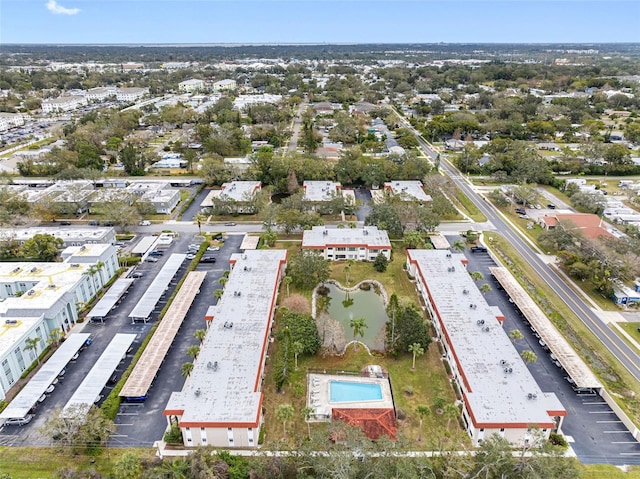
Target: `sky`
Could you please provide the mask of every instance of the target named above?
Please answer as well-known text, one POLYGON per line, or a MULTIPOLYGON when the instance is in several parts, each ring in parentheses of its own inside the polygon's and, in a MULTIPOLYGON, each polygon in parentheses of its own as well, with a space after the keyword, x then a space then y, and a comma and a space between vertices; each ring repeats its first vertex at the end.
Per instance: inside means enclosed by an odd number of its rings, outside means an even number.
POLYGON ((640 0, 567 0, 510 0, 506 1, 476 0, 341 0, 262 0, 258 1, 182 0, 0 0, 0 43, 124 44, 155 43, 502 43, 573 43, 640 42, 640 0))

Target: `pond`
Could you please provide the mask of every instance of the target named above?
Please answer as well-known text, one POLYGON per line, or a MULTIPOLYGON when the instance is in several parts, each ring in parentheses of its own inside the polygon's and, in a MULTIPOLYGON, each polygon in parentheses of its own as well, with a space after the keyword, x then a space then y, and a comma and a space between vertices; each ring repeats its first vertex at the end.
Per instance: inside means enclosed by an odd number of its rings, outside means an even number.
POLYGON ((350 320, 360 318, 365 318, 367 326, 364 330, 364 336, 355 338, 367 345, 371 350, 384 351, 385 325, 388 320, 382 296, 376 293, 373 287, 367 291, 359 289, 348 293, 333 284, 327 284, 329 291, 326 311, 331 319, 339 323, 344 329, 344 336, 347 341, 354 340, 353 331, 350 327, 350 320))

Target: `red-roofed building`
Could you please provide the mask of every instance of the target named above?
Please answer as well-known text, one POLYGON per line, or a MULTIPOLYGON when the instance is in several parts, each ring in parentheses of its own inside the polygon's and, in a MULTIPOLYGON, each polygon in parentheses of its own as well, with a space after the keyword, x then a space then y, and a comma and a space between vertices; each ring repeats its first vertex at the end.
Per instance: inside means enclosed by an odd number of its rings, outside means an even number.
POLYGON ((385 436, 394 441, 397 436, 397 423, 394 409, 390 408, 383 409, 379 408, 364 409, 358 408, 332 408, 332 420, 337 420, 342 421, 352 426, 362 428, 366 436, 370 439, 375 440, 385 436))
POLYGON ((568 231, 579 231, 588 239, 598 239, 601 237, 614 237, 607 229, 605 225, 598 215, 585 213, 553 213, 540 217, 539 222, 540 226, 547 230, 555 228, 559 226, 568 231))

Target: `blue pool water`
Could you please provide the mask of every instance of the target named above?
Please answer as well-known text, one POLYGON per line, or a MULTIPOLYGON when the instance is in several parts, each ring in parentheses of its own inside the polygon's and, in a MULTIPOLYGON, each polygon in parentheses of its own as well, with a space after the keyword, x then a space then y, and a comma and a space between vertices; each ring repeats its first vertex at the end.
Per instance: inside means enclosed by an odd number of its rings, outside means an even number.
POLYGON ((329 381, 330 395, 330 402, 354 402, 363 401, 382 400, 382 389, 380 385, 375 383, 367 383, 343 381, 329 381))

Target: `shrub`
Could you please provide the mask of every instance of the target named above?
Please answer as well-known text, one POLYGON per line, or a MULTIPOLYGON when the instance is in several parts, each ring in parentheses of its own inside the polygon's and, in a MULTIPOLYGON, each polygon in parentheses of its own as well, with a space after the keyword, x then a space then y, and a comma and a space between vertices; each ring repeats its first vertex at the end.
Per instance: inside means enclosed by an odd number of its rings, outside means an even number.
POLYGON ((168 444, 179 445, 183 445, 183 438, 182 433, 179 427, 174 425, 169 431, 166 431, 163 437, 164 442, 168 444))
POLYGON ((363 290, 364 291, 368 291, 370 290, 372 286, 371 283, 367 282, 364 282, 359 285, 359 289, 363 290))
POLYGON ((374 262, 373 266, 376 271, 381 272, 381 273, 386 271, 388 264, 388 260, 386 256, 382 253, 379 253, 374 262))
POLYGON ((323 296, 328 296, 328 295, 330 291, 328 287, 323 285, 319 287, 318 287, 316 291, 318 295, 323 296))
POLYGON ((413 396, 414 392, 414 388, 411 386, 405 386, 403 389, 404 394, 408 396, 413 396))
POLYGON ((551 433, 549 437, 549 441, 552 445, 560 447, 564 449, 568 448, 568 443, 565 438, 561 434, 555 433, 551 433))

